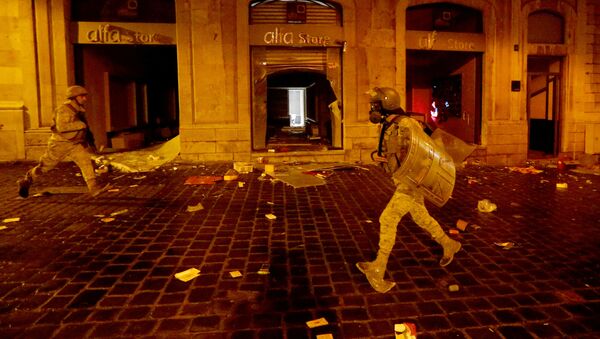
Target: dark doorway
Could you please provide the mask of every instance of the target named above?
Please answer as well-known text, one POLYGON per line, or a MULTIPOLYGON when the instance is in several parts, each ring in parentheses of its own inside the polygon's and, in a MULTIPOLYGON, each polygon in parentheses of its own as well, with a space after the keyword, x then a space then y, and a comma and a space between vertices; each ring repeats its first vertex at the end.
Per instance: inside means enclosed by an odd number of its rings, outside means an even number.
POLYGON ((436 126, 468 143, 480 144, 481 126, 481 65, 482 53, 417 50, 407 50, 407 86, 406 111, 411 112, 431 124, 436 126))
POLYGON ((135 149, 170 139, 178 134, 179 123, 177 63, 175 46, 107 45, 75 45, 75 53, 77 82, 85 85, 92 94, 88 106, 90 124, 98 147, 102 145, 115 149, 135 149))
POLYGON ((527 112, 529 128, 529 158, 552 157, 558 155, 560 130, 559 129, 560 114, 561 72, 562 59, 559 57, 529 57, 527 64, 527 73, 528 77, 527 90, 527 112))

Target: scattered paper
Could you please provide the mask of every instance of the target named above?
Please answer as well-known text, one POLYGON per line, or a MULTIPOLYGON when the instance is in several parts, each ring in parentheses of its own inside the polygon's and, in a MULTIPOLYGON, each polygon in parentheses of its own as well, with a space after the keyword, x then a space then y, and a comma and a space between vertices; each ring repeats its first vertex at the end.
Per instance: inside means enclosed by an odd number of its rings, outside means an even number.
POLYGON ((269 264, 262 264, 261 267, 257 273, 260 275, 268 275, 270 273, 269 270, 269 264))
POLYGON ((195 268, 191 268, 189 269, 175 274, 176 278, 184 282, 187 282, 191 280, 200 275, 200 270, 199 270, 195 268))
POLYGON ((564 189, 568 188, 568 184, 566 183, 557 183, 556 186, 556 188, 560 189, 564 189))
POLYGON ((109 189, 108 192, 119 192, 119 189, 117 188, 113 188, 115 189, 109 189))
POLYGON ((7 218, 2 221, 5 223, 16 222, 20 221, 20 218, 18 217, 14 217, 16 218, 7 218))
POLYGON ((125 209, 121 210, 111 213, 110 216, 114 216, 126 213, 128 212, 128 209, 125 209))
POLYGON ((509 170, 525 174, 538 174, 542 172, 543 172, 543 170, 539 170, 534 168, 533 166, 528 166, 530 167, 509 167, 509 170))
POLYGON ((232 278, 237 278, 242 276, 242 273, 239 271, 233 271, 229 272, 229 273, 232 278))
POLYGON ((188 205, 187 210, 189 212, 194 212, 199 211, 204 209, 203 205, 200 203, 196 204, 198 205, 188 205))
POLYGON ((2 225, 1 227, 0 225, 0 230, 3 230, 9 228, 6 226, 2 225))
POLYGON ((307 321, 306 323, 309 328, 313 328, 321 326, 328 325, 328 323, 326 319, 324 318, 314 319, 316 320, 307 321))
POLYGON ((316 336, 316 339, 332 339, 334 338, 332 334, 328 333, 326 334, 320 334, 316 336))
POLYGON ((448 290, 451 292, 455 292, 459 291, 460 287, 458 286, 460 285, 454 284, 448 286, 448 290))
POLYGON ((141 180, 146 178, 146 176, 144 175, 142 176, 137 176, 132 179, 138 180, 141 180))
POLYGON ((277 217, 273 214, 265 214, 265 218, 266 217, 271 220, 275 220, 277 217))
POLYGON ((242 188, 242 186, 243 188, 245 183, 240 181, 239 183, 238 181, 238 187, 242 188))
POLYGON ((496 242, 495 245, 502 247, 506 250, 514 247, 516 245, 512 242, 496 242))
POLYGON ((115 220, 115 218, 109 217, 107 218, 103 218, 100 220, 106 223, 111 222, 115 220))
POLYGON ((451 234, 456 235, 460 233, 461 232, 457 229, 450 229, 449 232, 451 234))
POLYGON ((130 185, 129 188, 134 188, 140 186, 137 184, 132 184, 134 185, 130 185))

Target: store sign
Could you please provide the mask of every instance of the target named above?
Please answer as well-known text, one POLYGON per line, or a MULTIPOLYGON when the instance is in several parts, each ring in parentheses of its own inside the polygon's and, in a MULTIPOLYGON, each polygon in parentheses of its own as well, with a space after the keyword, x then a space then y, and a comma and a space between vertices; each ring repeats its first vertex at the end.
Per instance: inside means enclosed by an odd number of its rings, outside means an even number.
POLYGON ((413 49, 437 50, 448 51, 479 52, 485 51, 485 35, 480 34, 448 32, 426 31, 406 31, 406 49, 413 49))
POLYGON ((279 28, 275 28, 273 31, 265 32, 263 40, 265 44, 274 45, 291 45, 298 44, 305 45, 326 46, 331 43, 331 38, 326 35, 312 35, 306 32, 285 32, 279 28))
POLYGON ((270 25, 252 25, 250 35, 251 45, 258 45, 291 46, 298 47, 321 46, 331 46, 341 44, 341 30, 338 28, 312 26, 303 25, 301 30, 298 26, 288 25, 283 27, 279 26, 274 27, 270 25))
POLYGON ((175 24, 124 23, 88 22, 74 22, 71 30, 75 43, 86 44, 119 44, 154 45, 161 44, 171 45, 175 44, 175 24))

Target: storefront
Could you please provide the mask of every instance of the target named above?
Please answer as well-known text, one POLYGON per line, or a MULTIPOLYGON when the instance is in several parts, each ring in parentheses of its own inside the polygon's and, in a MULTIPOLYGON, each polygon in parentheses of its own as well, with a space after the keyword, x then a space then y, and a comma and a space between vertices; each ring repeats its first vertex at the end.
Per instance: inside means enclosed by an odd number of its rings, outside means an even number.
POLYGON ((134 149, 180 136, 182 159, 193 161, 248 161, 268 155, 273 162, 299 160, 322 161, 370 161, 370 154, 377 145, 379 127, 368 122, 368 90, 375 86, 396 88, 401 95, 402 106, 416 117, 432 123, 477 147, 472 157, 491 164, 518 164, 533 156, 550 157, 599 152, 600 101, 594 79, 599 74, 591 65, 600 58, 597 41, 588 32, 598 30, 598 24, 588 19, 596 7, 591 0, 505 2, 489 0, 430 1, 282 0, 220 1, 178 0, 35 1, 30 7, 16 0, 10 0, 6 13, 15 23, 4 28, 13 39, 0 48, 6 71, 0 94, 0 114, 7 115, 0 130, 1 159, 37 159, 45 147, 54 109, 68 84, 81 83, 92 92, 88 105, 89 119, 98 144, 110 149, 134 149))

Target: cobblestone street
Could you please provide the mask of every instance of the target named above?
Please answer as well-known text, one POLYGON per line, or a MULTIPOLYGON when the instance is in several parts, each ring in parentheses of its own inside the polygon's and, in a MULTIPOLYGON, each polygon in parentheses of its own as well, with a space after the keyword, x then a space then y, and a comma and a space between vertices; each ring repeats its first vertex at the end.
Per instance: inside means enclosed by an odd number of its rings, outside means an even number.
POLYGON ((19 198, 15 182, 33 163, 0 163, 0 226, 6 226, 0 232, 0 338, 313 338, 329 332, 335 338, 394 338, 394 323, 414 322, 420 338, 596 338, 600 337, 600 176, 570 172, 560 175, 552 167, 539 174, 526 174, 499 167, 469 165, 458 171, 454 194, 442 209, 427 203, 430 212, 448 233, 460 218, 481 227, 450 235, 462 243, 463 248, 447 268, 438 265, 443 249, 406 216, 398 227, 397 240, 388 265, 388 274, 398 285, 386 294, 376 293, 355 266, 356 261, 372 260, 377 252, 379 215, 393 193, 393 185, 377 166, 334 170, 323 185, 299 188, 262 176, 262 170, 240 175, 237 180, 195 185, 184 185, 190 176, 222 176, 233 163, 170 163, 147 173, 108 173, 107 177, 117 190, 90 197, 73 164, 63 163, 32 188, 32 194, 53 190, 63 192, 19 198), (175 278, 176 273, 192 268, 200 269, 200 275, 186 283, 175 278), (485 198, 498 206, 495 212, 480 212, 476 205, 485 198), (310 329, 305 322, 324 317, 328 324, 310 329), (191 213, 187 208, 201 203, 203 209, 191 213), (258 274, 263 264, 269 264, 269 274, 258 274), (243 276, 232 278, 231 271, 239 271, 243 276), (458 291, 450 291, 450 285, 458 285, 458 291), (568 188, 557 188, 557 184, 567 183, 568 188))

